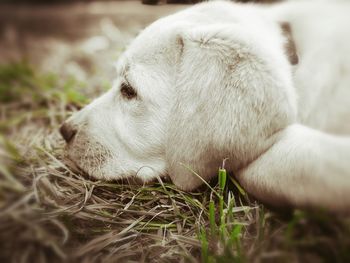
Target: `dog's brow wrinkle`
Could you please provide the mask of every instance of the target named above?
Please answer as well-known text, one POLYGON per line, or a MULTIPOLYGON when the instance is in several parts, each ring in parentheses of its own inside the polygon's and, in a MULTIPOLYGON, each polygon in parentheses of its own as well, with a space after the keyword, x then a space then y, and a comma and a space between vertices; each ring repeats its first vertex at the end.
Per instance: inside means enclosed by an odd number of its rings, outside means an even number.
POLYGON ((125 63, 122 68, 121 71, 121 75, 125 78, 128 74, 129 68, 130 70, 130 65, 129 63, 125 63))
POLYGON ((117 75, 121 76, 125 76, 130 67, 129 63, 125 60, 127 59, 124 59, 118 63, 115 64, 115 68, 116 68, 117 75))

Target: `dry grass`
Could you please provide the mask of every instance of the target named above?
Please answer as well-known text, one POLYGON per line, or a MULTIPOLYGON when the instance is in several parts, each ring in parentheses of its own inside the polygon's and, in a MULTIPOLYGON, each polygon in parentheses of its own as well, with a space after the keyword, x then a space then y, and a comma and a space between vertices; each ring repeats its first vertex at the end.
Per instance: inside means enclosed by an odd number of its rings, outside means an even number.
POLYGON ((23 63, 1 66, 0 71, 0 176, 0 262, 237 262, 350 262, 350 231, 348 218, 340 218, 324 212, 287 211, 282 213, 270 210, 252 200, 231 181, 227 183, 224 191, 217 196, 214 192, 221 192, 215 182, 210 183, 214 190, 205 186, 193 193, 181 192, 170 183, 160 181, 142 186, 127 182, 108 183, 90 180, 71 171, 62 160, 63 142, 57 132, 60 122, 88 100, 78 93, 75 80, 59 80, 53 75, 42 75, 23 63), (225 203, 222 218, 219 210, 212 207, 217 205, 221 196, 225 203))

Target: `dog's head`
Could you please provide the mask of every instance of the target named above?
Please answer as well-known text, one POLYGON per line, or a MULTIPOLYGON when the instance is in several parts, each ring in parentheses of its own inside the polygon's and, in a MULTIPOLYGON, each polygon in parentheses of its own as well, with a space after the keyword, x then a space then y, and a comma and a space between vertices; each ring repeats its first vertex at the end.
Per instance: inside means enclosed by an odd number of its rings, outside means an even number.
POLYGON ((193 189, 202 182, 193 172, 194 171, 206 180, 213 175, 224 158, 229 158, 229 168, 234 171, 247 165, 269 148, 274 142, 274 134, 294 121, 296 113, 295 98, 292 87, 290 64, 284 50, 285 40, 282 35, 279 25, 266 19, 252 7, 248 7, 226 3, 203 4, 160 20, 145 29, 132 43, 117 63, 117 76, 112 89, 66 121, 60 130, 67 142, 68 157, 93 177, 103 179, 116 179, 129 176, 135 176, 145 181, 151 180, 157 176, 169 174, 173 182, 182 189, 193 189))

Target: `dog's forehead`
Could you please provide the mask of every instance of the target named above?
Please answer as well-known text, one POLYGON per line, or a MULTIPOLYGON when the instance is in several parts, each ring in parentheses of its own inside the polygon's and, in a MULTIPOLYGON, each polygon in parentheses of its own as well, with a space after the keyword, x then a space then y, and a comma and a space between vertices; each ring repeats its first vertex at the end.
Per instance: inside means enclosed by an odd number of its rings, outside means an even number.
POLYGON ((181 26, 179 22, 172 17, 167 17, 157 21, 146 28, 137 36, 127 49, 124 55, 131 60, 140 62, 147 61, 159 60, 163 55, 173 51, 174 47, 176 44, 176 36, 180 30, 181 26))
POLYGON ((243 26, 252 24, 257 19, 255 13, 246 8, 236 6, 232 9, 233 5, 223 2, 219 2, 210 5, 202 4, 193 7, 159 19, 144 29, 134 40, 127 49, 125 53, 126 57, 143 60, 145 58, 157 58, 167 53, 172 52, 177 43, 176 41, 177 37, 186 35, 186 32, 190 31, 197 27, 205 25, 237 23, 243 26), (253 19, 253 22, 249 21, 253 19))

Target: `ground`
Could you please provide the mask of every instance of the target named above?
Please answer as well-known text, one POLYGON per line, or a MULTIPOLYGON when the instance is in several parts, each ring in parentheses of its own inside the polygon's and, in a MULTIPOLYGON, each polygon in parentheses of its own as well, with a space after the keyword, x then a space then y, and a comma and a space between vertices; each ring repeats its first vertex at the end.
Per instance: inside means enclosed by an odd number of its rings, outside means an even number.
POLYGON ((331 214, 324 211, 276 210, 266 207, 252 198, 229 176, 222 176, 192 193, 181 192, 169 182, 155 182, 149 185, 139 186, 126 181, 109 183, 94 181, 73 172, 65 165, 63 154, 64 143, 58 133, 59 124, 72 113, 109 88, 112 82, 114 73, 113 64, 128 43, 146 25, 160 16, 185 7, 180 5, 143 6, 138 2, 93 2, 87 3, 29 7, 5 5, 0 7, 0 221, 0 262, 268 262, 350 262, 350 225, 349 218, 331 214))

